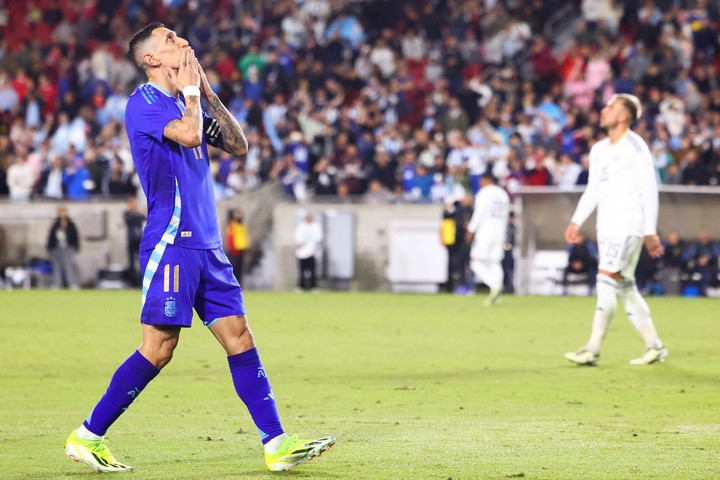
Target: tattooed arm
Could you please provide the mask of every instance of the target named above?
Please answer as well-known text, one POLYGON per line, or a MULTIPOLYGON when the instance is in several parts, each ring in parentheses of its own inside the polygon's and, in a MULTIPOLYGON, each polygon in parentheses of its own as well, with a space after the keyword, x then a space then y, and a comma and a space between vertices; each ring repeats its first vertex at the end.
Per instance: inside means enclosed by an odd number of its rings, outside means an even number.
POLYGON ((185 99, 186 104, 186 108, 182 118, 168 123, 164 128, 163 135, 167 138, 187 148, 195 148, 202 144, 202 114, 199 96, 188 95, 185 99))
MULTIPOLYGON (((187 148, 194 148, 202 144, 202 113, 199 95, 185 95, 186 109, 181 119, 171 121, 164 127, 163 136, 187 148)), ((182 50, 180 65, 177 74, 168 66, 165 71, 168 75, 170 84, 180 92, 184 87, 195 86, 200 87, 200 66, 192 49, 188 47, 182 50)))
POLYGON ((213 119, 209 121, 207 119, 203 125, 208 143, 214 146, 234 155, 242 155, 248 152, 248 143, 243 131, 236 119, 230 113, 210 87, 209 83, 202 68, 200 68, 201 84, 201 89, 207 100, 208 106, 213 119))

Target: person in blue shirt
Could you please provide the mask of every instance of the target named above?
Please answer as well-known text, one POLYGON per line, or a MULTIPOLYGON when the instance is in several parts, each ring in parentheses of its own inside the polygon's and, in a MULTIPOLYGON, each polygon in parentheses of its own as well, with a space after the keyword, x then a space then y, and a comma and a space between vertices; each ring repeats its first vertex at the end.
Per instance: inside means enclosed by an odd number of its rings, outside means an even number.
POLYGON ((210 87, 205 74, 188 42, 160 23, 151 23, 134 35, 129 44, 129 55, 147 75, 148 82, 138 87, 129 98, 125 115, 126 128, 136 169, 148 202, 148 216, 140 246, 140 261, 142 273, 142 344, 116 371, 105 393, 80 427, 71 433, 65 445, 66 455, 99 471, 115 472, 133 470, 130 466, 119 463, 107 447, 104 436, 108 429, 169 362, 178 343, 181 329, 191 325, 194 310, 226 351, 231 374, 237 394, 247 407, 257 427, 264 446, 266 466, 271 471, 288 470, 323 453, 335 443, 333 436, 308 440, 284 434, 273 393, 246 318, 242 292, 229 261, 223 251, 214 198, 213 183, 209 167, 208 144, 235 155, 246 154, 248 145, 242 129, 210 87), (203 111, 201 96, 205 98, 208 112, 203 111))

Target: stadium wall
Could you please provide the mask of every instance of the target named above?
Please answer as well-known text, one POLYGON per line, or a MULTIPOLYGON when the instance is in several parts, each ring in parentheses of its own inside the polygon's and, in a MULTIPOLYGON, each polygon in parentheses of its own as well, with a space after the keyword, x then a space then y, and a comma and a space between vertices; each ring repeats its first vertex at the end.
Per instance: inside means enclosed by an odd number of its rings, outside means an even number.
MULTIPOLYGON (((320 213, 331 211, 351 212, 355 219, 354 277, 340 285, 324 279, 323 288, 390 291, 392 286, 388 278, 390 224, 396 220, 414 220, 440 224, 441 206, 404 204, 382 205, 319 203, 300 205, 283 202, 279 186, 270 184, 256 191, 216 203, 222 227, 231 208, 243 208, 256 249, 267 250, 265 269, 270 280, 261 287, 285 290, 294 288, 297 278, 297 268, 294 252, 293 232, 302 211, 308 210, 320 213)), ((516 282, 519 293, 528 293, 529 281, 534 256, 539 250, 564 251, 563 233, 582 190, 570 191, 534 187, 520 190, 514 197, 517 215, 516 282)), ((123 217, 126 203, 119 201, 101 201, 84 203, 64 203, 81 233, 81 251, 77 258, 80 280, 85 287, 94 285, 99 270, 126 263, 126 233, 123 217)), ((31 257, 47 258, 45 247, 48 233, 60 203, 38 201, 31 203, 0 203, 0 227, 6 236, 0 247, 0 268, 11 265, 24 265, 31 257)), ((694 240, 701 229, 708 230, 713 238, 720 239, 720 189, 693 187, 661 187, 659 228, 662 235, 675 228, 685 239, 694 240)), ((594 239, 594 218, 590 218, 583 229, 594 239)), ((428 258, 419 255, 416 262, 429 262, 428 258)))
MULTIPOLYGON (((99 270, 123 268, 127 265, 127 233, 123 216, 126 209, 126 203, 121 200, 110 200, 79 202, 58 202, 38 200, 28 203, 0 202, 0 228, 3 237, 0 243, 0 271, 9 266, 24 266, 33 258, 49 259, 46 247, 48 235, 59 206, 67 207, 70 218, 76 223, 80 237, 80 251, 76 258, 79 281, 83 287, 96 286, 99 270)), ((258 240, 270 235, 272 227, 272 206, 282 200, 282 191, 278 185, 268 184, 252 192, 241 194, 230 199, 217 201, 217 208, 220 225, 224 229, 229 210, 240 207, 244 212, 246 224, 258 240)))
MULTIPOLYGON (((349 289, 392 291, 388 278, 389 226, 393 220, 415 220, 436 221, 439 227, 442 208, 437 205, 412 205, 314 204, 310 207, 284 203, 277 205, 274 214, 274 248, 277 254, 273 288, 283 290, 294 288, 297 270, 293 253, 293 230, 302 211, 309 210, 321 213, 330 209, 340 209, 353 212, 356 216, 355 278, 350 282, 349 289)), ((567 246, 564 241, 564 232, 582 192, 582 187, 572 191, 562 191, 555 187, 524 187, 513 196, 517 220, 515 284, 518 293, 533 293, 530 283, 534 256, 539 251, 565 252, 567 246)), ((680 187, 662 186, 660 196, 659 232, 661 237, 671 230, 677 230, 684 239, 695 240, 700 230, 707 229, 713 238, 720 239, 720 189, 709 187, 680 187)), ((595 214, 582 227, 587 236, 595 239, 595 214)), ((418 257, 417 262, 429 262, 428 258, 418 257)))

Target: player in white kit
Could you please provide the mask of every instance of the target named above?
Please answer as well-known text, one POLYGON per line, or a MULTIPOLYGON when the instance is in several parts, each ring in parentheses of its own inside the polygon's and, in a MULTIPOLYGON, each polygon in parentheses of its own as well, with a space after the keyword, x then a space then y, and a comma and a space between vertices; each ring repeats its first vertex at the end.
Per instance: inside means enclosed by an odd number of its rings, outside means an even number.
POLYGON ((490 306, 497 303, 503 287, 503 271, 501 262, 504 256, 504 247, 508 220, 510 199, 506 191, 497 185, 497 181, 491 173, 487 172, 480 179, 481 190, 476 195, 474 210, 467 230, 467 243, 471 244, 470 259, 470 268, 475 276, 491 289, 488 298, 484 300, 483 305, 490 306))
POLYGON ((664 360, 669 355, 658 335, 650 315, 649 307, 638 291, 634 274, 643 244, 652 258, 662 256, 663 248, 656 231, 658 211, 658 188, 651 155, 646 142, 629 128, 632 122, 640 118, 642 111, 639 99, 626 93, 612 96, 602 111, 600 121, 608 136, 594 145, 590 152, 589 182, 565 233, 566 242, 576 243, 579 228, 597 207, 597 230, 599 250, 599 266, 597 278, 597 307, 594 315, 590 340, 580 351, 566 353, 565 358, 578 365, 594 365, 598 361, 602 341, 613 318, 619 297, 631 322, 643 338, 646 348, 644 355, 630 361, 630 365, 645 365, 664 360))

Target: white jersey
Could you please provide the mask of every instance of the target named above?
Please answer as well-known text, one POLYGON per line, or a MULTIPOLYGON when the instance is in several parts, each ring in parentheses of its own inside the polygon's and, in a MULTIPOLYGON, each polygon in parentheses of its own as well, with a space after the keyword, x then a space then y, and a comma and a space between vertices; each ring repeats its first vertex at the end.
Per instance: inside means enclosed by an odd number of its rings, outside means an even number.
POLYGON ((503 246, 505 242, 510 202, 508 193, 502 188, 496 185, 487 185, 480 190, 476 196, 475 201, 474 211, 468 226, 468 231, 474 234, 473 244, 471 250, 471 258, 491 259, 499 261, 503 258, 503 246))
POLYGON ((598 239, 610 237, 646 236, 656 234, 658 211, 658 187, 651 154, 645 141, 637 134, 629 130, 616 144, 612 144, 608 138, 599 141, 592 147, 589 157, 589 175, 588 184, 578 204, 571 221, 579 226, 583 224, 597 206, 597 233, 598 239))

